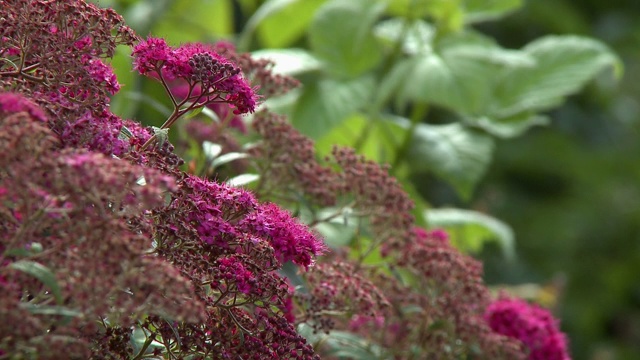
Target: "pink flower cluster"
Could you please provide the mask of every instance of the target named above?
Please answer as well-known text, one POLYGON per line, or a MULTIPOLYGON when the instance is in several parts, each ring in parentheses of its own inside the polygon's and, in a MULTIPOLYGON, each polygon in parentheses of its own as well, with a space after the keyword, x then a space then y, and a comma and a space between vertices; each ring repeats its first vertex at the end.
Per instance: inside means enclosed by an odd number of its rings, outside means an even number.
POLYGON ((511 299, 506 297, 497 300, 488 306, 485 315, 486 320, 495 332, 520 340, 530 351, 528 360, 569 360, 570 358, 567 348, 567 341, 565 335, 560 331, 558 322, 549 311, 520 299, 511 299))
POLYGON ((274 249, 276 257, 280 263, 291 261, 306 268, 313 265, 315 256, 322 254, 326 251, 326 247, 307 226, 300 223, 293 218, 289 212, 280 208, 276 205, 272 203, 265 203, 260 206, 257 211, 249 215, 241 222, 240 226, 256 235, 266 238, 274 249))
POLYGON ((159 79, 168 89, 167 82, 181 80, 187 83, 188 87, 187 93, 181 104, 188 102, 204 105, 215 103, 227 103, 235 107, 235 113, 240 114, 254 111, 257 104, 257 96, 247 81, 242 77, 240 68, 235 65, 209 47, 199 43, 185 44, 177 48, 170 47, 164 39, 151 37, 135 46, 132 54, 134 58, 134 68, 142 74, 159 79))

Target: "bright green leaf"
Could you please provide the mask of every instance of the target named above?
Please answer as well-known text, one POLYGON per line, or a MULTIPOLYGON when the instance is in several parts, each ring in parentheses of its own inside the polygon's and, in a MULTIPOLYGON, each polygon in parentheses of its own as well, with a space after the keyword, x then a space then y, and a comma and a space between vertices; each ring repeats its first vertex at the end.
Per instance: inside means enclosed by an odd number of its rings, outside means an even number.
POLYGON ((395 155, 399 147, 400 142, 406 132, 406 129, 390 119, 385 118, 374 120, 369 118, 363 114, 355 114, 348 117, 316 142, 316 148, 320 156, 328 156, 335 145, 351 147, 358 147, 358 152, 370 159, 380 163, 391 162, 395 155))
POLYGON ((233 7, 230 0, 182 0, 180 1, 173 1, 170 8, 158 21, 153 27, 152 31, 153 35, 165 37, 169 43, 173 45, 191 41, 215 40, 222 36, 233 34, 233 7), (197 8, 197 12, 192 10, 197 8))
POLYGON ((276 11, 272 11, 262 20, 258 26, 257 31, 263 47, 270 48, 286 47, 302 37, 305 32, 318 8, 324 4, 327 0, 299 0, 295 1, 279 0, 274 3, 287 3, 286 6, 279 6, 276 11))
POLYGON ((10 264, 9 267, 19 271, 23 272, 36 278, 46 286, 47 286, 55 298, 58 304, 62 303, 62 294, 54 273, 47 267, 39 263, 32 261, 22 260, 10 264))
POLYGON ((426 218, 430 228, 442 228, 446 229, 450 236, 453 244, 461 250, 467 252, 479 252, 486 241, 497 241, 507 259, 513 260, 515 256, 514 246, 515 242, 513 230, 505 223, 485 214, 476 211, 457 209, 452 208, 450 209, 432 209, 426 210, 424 214, 426 218))
POLYGON ((523 0, 465 0, 465 23, 469 24, 499 19, 519 9, 523 4, 523 0))
POLYGON ((134 90, 136 86, 136 79, 132 70, 132 65, 131 48, 127 46, 121 45, 116 48, 116 52, 111 61, 111 65, 113 69, 118 81, 121 86, 121 91, 113 97, 110 104, 110 108, 112 112, 124 118, 129 118, 134 114, 138 105, 138 101, 131 101, 124 92, 134 90))
POLYGON ((409 157, 411 161, 410 165, 416 170, 427 170, 431 171, 444 180, 451 184, 463 199, 469 199, 475 186, 484 174, 491 160, 494 146, 494 142, 491 137, 481 132, 464 126, 458 123, 434 126, 432 125, 420 124, 416 127, 409 157))
POLYGON ((310 46, 316 57, 326 62, 328 70, 345 77, 354 77, 375 67, 381 59, 380 46, 374 37, 372 29, 373 25, 384 8, 383 2, 375 0, 332 0, 320 8, 313 20, 308 32, 310 46))
POLYGON ((490 114, 499 118, 507 117, 527 111, 539 111, 546 110, 558 105, 569 95, 575 93, 606 68, 612 68, 618 77, 623 69, 620 61, 615 54, 602 43, 596 40, 575 36, 547 36, 531 43, 522 50, 536 60, 536 66, 532 68, 508 68, 502 75, 503 80, 495 92, 495 98, 496 102, 490 114))
POLYGON ((463 21, 464 9, 462 4, 463 0, 389 0, 387 12, 389 14, 409 19, 418 19, 426 17, 432 19, 434 23, 437 23, 440 31, 444 33, 459 31, 463 25, 463 21))
POLYGON ((293 112, 292 122, 296 128, 306 135, 316 139, 321 137, 348 116, 352 114, 365 105, 369 99, 374 86, 374 79, 370 75, 351 80, 341 81, 326 79, 305 86, 293 112))

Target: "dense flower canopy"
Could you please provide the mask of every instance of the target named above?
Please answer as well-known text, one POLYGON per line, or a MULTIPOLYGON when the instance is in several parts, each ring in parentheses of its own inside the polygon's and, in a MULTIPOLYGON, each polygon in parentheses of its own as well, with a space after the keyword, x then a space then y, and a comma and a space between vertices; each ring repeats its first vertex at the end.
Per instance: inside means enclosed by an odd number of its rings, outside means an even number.
POLYGON ((5 0, 0 10, 0 243, 0 357, 28 358, 35 352, 42 358, 99 359, 166 357, 204 359, 317 359, 324 340, 312 343, 315 335, 345 330, 382 349, 379 358, 410 358, 417 352, 431 358, 453 358, 476 352, 489 358, 522 359, 525 345, 531 359, 566 359, 566 342, 551 314, 522 302, 503 299, 490 305, 489 291, 482 280, 482 264, 454 248, 442 230, 426 230, 416 226, 411 198, 386 168, 350 149, 336 146, 324 162, 318 158, 312 141, 293 128, 286 118, 262 111, 251 118, 253 134, 260 142, 243 153, 230 154, 246 161, 241 168, 256 170, 259 180, 253 191, 224 182, 217 173, 198 172, 183 160, 169 140, 168 128, 190 111, 207 106, 224 119, 205 131, 203 121, 184 125, 199 146, 224 137, 227 147, 240 151, 239 141, 224 131, 231 127, 249 132, 238 115, 255 112, 260 85, 265 95, 282 94, 298 84, 296 80, 271 73, 272 62, 238 53, 230 43, 207 44, 189 43, 173 48, 162 38, 139 39, 116 12, 74 0, 5 0), (108 102, 121 89, 108 60, 120 44, 132 46, 133 66, 138 72, 162 83, 174 109, 161 128, 149 128, 111 113, 108 102), (338 247, 331 253, 318 228, 336 218, 357 223, 358 243, 351 255, 338 247), (314 335, 302 336, 302 324, 312 327, 314 335))

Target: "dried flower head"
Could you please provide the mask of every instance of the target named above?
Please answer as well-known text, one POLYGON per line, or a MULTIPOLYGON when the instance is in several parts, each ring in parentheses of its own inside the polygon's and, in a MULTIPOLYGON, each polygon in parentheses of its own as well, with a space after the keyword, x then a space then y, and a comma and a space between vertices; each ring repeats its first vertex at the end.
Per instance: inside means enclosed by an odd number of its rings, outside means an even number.
POLYGON ((316 156, 313 141, 299 132, 284 117, 263 111, 256 114, 252 124, 253 128, 262 138, 262 142, 249 150, 254 159, 255 165, 262 176, 259 191, 262 196, 274 196, 280 199, 290 197, 292 193, 297 196, 296 203, 300 197, 306 197, 310 203, 322 206, 331 206, 337 204, 337 198, 344 189, 344 182, 341 176, 330 167, 321 165, 316 156))
POLYGON ((119 87, 110 67, 102 62, 103 58, 112 57, 118 44, 132 45, 137 37, 125 24, 121 16, 109 9, 103 9, 83 1, 62 0, 58 1, 34 0, 4 0, 0 9, 0 55, 4 58, 0 65, 0 85, 4 88, 11 88, 23 93, 33 95, 40 94, 64 98, 64 102, 52 102, 46 97, 34 96, 41 104, 55 115, 51 120, 55 123, 64 122, 69 112, 77 111, 81 113, 85 111, 103 112, 109 101, 107 95, 115 93, 119 87))

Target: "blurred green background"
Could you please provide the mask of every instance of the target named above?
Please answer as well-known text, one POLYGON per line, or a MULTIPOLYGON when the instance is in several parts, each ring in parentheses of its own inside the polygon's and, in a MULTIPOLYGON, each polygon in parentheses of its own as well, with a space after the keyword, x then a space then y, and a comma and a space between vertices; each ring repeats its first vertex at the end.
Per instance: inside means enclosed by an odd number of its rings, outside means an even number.
MULTIPOLYGON (((625 65, 624 76, 618 84, 604 74, 564 105, 550 113, 551 126, 534 128, 522 137, 498 141, 491 167, 470 201, 462 201, 447 184, 432 177, 415 176, 415 187, 432 205, 462 207, 486 212, 511 225, 515 231, 518 261, 506 262, 497 248, 487 246, 480 256, 484 260, 487 282, 491 284, 513 284, 534 283, 546 285, 564 330, 569 334, 574 359, 640 359, 640 179, 640 102, 640 1, 556 0, 527 0, 522 8, 504 19, 479 25, 475 28, 494 38, 505 48, 519 48, 532 40, 548 34, 578 34, 593 37, 606 43, 619 54, 625 65)), ((307 46, 305 36, 298 36, 309 21, 309 9, 317 8, 323 1, 311 0, 286 8, 287 1, 278 1, 286 7, 280 14, 265 21, 253 36, 239 38, 235 35, 255 25, 248 21, 264 1, 198 0, 100 0, 99 5, 114 7, 140 35, 164 36, 173 44, 188 41, 214 41, 220 39, 240 41, 249 51, 271 46, 307 46), (265 28, 283 29, 280 37, 264 37, 265 28)), ((143 120, 156 126, 163 121, 152 101, 164 99, 161 89, 132 75, 125 54, 114 60, 120 82, 125 84, 123 95, 113 101, 113 109, 118 115, 143 120)))
POLYGON ((518 252, 521 260, 514 265, 500 264, 499 258, 485 251, 487 281, 508 283, 561 281, 563 288, 557 313, 562 319, 563 329, 569 334, 574 358, 579 359, 640 359, 640 186, 640 27, 640 2, 632 0, 599 1, 595 0, 566 1, 538 0, 527 2, 523 9, 501 21, 483 26, 481 30, 495 37, 505 46, 517 47, 543 34, 584 34, 604 41, 618 53, 625 65, 625 74, 620 83, 614 84, 603 78, 550 114, 552 126, 536 128, 521 138, 500 143, 490 171, 484 180, 475 202, 512 226, 516 232, 518 252))

